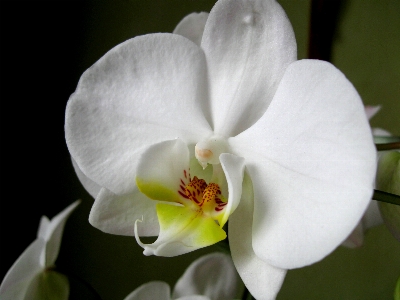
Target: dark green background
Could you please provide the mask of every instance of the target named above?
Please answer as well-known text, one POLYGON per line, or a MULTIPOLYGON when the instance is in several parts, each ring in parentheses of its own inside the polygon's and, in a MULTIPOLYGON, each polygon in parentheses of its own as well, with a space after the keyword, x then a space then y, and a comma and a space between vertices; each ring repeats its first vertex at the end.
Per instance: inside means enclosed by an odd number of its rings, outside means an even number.
MULTIPOLYGON (((1 279, 16 259, 35 237, 41 214, 52 217, 77 198, 82 199, 82 203, 68 221, 57 266, 88 281, 104 299, 122 299, 140 284, 153 280, 163 280, 173 285, 194 258, 215 250, 211 247, 186 255, 173 258, 144 257, 134 238, 114 236, 102 233, 88 224, 87 219, 93 200, 82 188, 73 171, 64 139, 64 118, 65 106, 69 96, 74 90, 81 74, 112 47, 133 36, 155 32, 170 32, 183 17, 192 11, 209 11, 215 1, 182 0, 178 1, 101 0, 91 1, 1 1, 1 170, 0 235, 1 279)), ((333 49, 333 62, 354 84, 366 104, 383 106, 381 111, 370 123, 375 127, 381 127, 400 136, 400 0, 348 0, 344 8, 333 49)), ((340 247, 324 260, 309 267, 289 271, 278 299, 392 299, 395 281, 400 275, 400 245, 382 225, 369 231, 366 236, 365 245, 360 249, 353 250, 340 247)), ((310 7, 310 1, 280 1, 293 25, 297 37, 299 58, 306 58, 310 7)))

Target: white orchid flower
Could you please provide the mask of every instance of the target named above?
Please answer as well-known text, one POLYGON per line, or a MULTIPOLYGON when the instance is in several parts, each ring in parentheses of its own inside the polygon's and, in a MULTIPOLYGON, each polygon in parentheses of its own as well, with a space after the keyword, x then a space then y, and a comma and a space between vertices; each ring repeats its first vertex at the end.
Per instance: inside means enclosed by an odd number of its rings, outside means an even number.
POLYGON ((91 192, 96 198, 89 217, 90 223, 105 232, 126 235, 134 235, 146 254, 169 256, 179 255, 217 242, 226 236, 222 226, 229 219, 229 240, 233 261, 246 286, 257 299, 273 299, 279 290, 287 269, 298 268, 321 260, 344 241, 360 220, 371 198, 376 167, 376 151, 361 99, 352 85, 338 69, 326 62, 315 60, 296 60, 296 44, 293 30, 282 8, 276 1, 256 0, 219 0, 206 19, 205 14, 192 14, 185 18, 172 34, 160 33, 136 37, 113 48, 82 75, 76 90, 69 100, 66 111, 66 139, 70 152, 82 175, 101 189, 91 192), (140 236, 158 236, 153 244, 142 244, 140 236), (196 159, 204 169, 193 167, 196 159))
POLYGON ((52 270, 60 249, 62 235, 66 221, 69 216, 79 203, 79 200, 70 205, 56 216, 50 221, 46 216, 42 216, 36 240, 23 252, 7 273, 2 282, 0 288, 0 299, 4 300, 41 299, 53 299, 57 300, 68 299, 69 291, 69 284, 68 279, 64 275, 52 270))
POLYGON ((195 260, 186 270, 176 284, 172 293, 168 284, 160 281, 153 281, 142 285, 129 294, 124 300, 144 300, 148 299, 169 300, 173 299, 186 300, 226 300, 235 298, 239 281, 236 270, 231 259, 228 255, 220 253, 211 253, 195 260))

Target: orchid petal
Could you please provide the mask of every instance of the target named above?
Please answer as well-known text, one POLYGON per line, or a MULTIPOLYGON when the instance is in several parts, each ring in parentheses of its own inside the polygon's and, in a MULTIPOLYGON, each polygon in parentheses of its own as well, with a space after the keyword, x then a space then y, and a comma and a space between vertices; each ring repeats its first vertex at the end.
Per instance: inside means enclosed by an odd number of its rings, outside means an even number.
POLYGON ((380 213, 377 201, 371 200, 366 211, 365 211, 364 215, 359 223, 353 231, 349 236, 342 244, 344 246, 350 248, 357 248, 362 246, 364 239, 364 232, 368 229, 372 227, 377 226, 383 223, 382 217, 380 213))
POLYGON ((193 42, 200 47, 202 37, 204 30, 205 25, 209 14, 205 12, 201 12, 199 13, 192 13, 183 18, 178 24, 175 28, 173 32, 174 34, 178 34, 187 38, 193 42))
POLYGON ((365 112, 368 119, 371 119, 381 108, 381 106, 379 105, 377 106, 365 106, 365 112))
POLYGON ((128 296, 123 299, 126 300, 138 300, 149 299, 166 300, 170 300, 170 288, 168 284, 164 282, 158 281, 153 281, 142 285, 129 294, 128 296))
POLYGON ((223 211, 224 213, 221 219, 220 224, 221 228, 226 223, 229 217, 235 210, 239 204, 242 192, 242 183, 244 174, 244 170, 245 162, 243 158, 230 154, 220 154, 220 161, 225 174, 226 179, 228 186, 229 193, 229 197, 228 202, 223 211))
POLYGON ((41 238, 45 240, 47 236, 47 229, 48 229, 50 225, 50 221, 47 216, 45 216, 43 215, 40 220, 39 226, 37 234, 37 238, 41 238))
MULTIPOLYGON (((391 133, 381 128, 372 128, 373 137, 374 141, 375 144, 388 143, 400 142, 400 138, 392 136, 391 133)), ((381 150, 379 153, 378 151, 378 159, 382 154, 381 150)))
POLYGON ((371 201, 362 219, 362 222, 365 229, 368 229, 379 225, 383 223, 383 220, 379 209, 378 202, 375 200, 371 200, 371 201))
POLYGON ((185 296, 177 298, 176 300, 209 300, 211 299, 205 296, 199 295, 191 295, 189 296, 185 296))
POLYGON ((61 212, 54 217, 52 219, 47 225, 47 227, 45 231, 41 237, 46 241, 46 249, 43 253, 41 259, 41 263, 43 267, 49 267, 53 265, 58 255, 61 243, 61 240, 65 224, 69 216, 72 212, 78 205, 80 202, 80 200, 77 200, 66 208, 61 212))
POLYGON ((137 189, 129 194, 121 196, 115 194, 108 190, 103 188, 98 195, 93 205, 89 215, 89 222, 91 225, 104 232, 113 234, 129 236, 134 236, 134 224, 137 219, 143 219, 144 226, 141 226, 139 232, 139 236, 154 236, 158 235, 159 229, 158 220, 156 212, 156 202, 150 200, 137 189))
POLYGON ((254 252, 252 245, 252 236, 251 231, 253 220, 253 212, 254 208, 253 201, 254 197, 251 180, 246 173, 243 182, 243 191, 240 203, 236 210, 229 219, 229 242, 233 261, 239 274, 250 293, 257 299, 274 299, 279 291, 286 274, 286 270, 280 269, 272 266, 259 258, 254 252))
POLYGON ((72 164, 76 173, 78 178, 85 189, 93 198, 96 198, 101 189, 101 186, 100 186, 86 176, 79 168, 79 167, 73 158, 71 157, 72 164))
POLYGON ((296 59, 297 53, 295 38, 292 27, 284 11, 276 1, 255 0, 241 1, 233 1, 223 0, 217 2, 211 11, 205 27, 201 46, 204 50, 208 62, 212 116, 214 132, 223 136, 235 136, 256 122, 266 110, 274 94, 287 66, 296 59))
POLYGON ((215 300, 231 299, 235 298, 238 281, 238 275, 231 259, 228 255, 221 253, 212 253, 201 257, 193 262, 186 270, 180 279, 176 283, 172 296, 175 299, 179 297, 194 295, 203 295, 215 300))
POLYGON ((364 237, 364 230, 362 222, 359 222, 355 228, 352 232, 342 244, 342 246, 343 246, 354 249, 355 248, 361 247, 363 245, 364 237))
POLYGON ((25 294, 31 282, 35 275, 41 272, 43 267, 40 263, 40 257, 45 248, 45 241, 42 239, 38 239, 31 243, 28 247, 19 257, 9 270, 5 276, 0 286, 0 298, 3 300, 20 300, 24 299, 25 294))
POLYGON ((135 189, 135 171, 141 152, 154 143, 179 137, 188 143, 195 143, 197 139, 211 134, 211 129, 201 110, 201 104, 207 96, 205 56, 201 49, 191 41, 179 35, 161 33, 136 37, 117 46, 111 50, 83 74, 76 90, 71 96, 67 106, 65 123, 66 139, 69 150, 82 172, 97 184, 117 194, 127 194, 135 189))
POLYGON ((138 165, 136 181, 138 187, 141 192, 151 199, 156 200, 169 201, 179 203, 186 200, 184 192, 185 187, 189 182, 189 151, 187 145, 180 139, 166 141, 150 146, 142 155, 138 165))
POLYGON ((243 156, 254 186, 255 200, 255 209, 253 229, 253 247, 257 256, 275 266, 282 268, 295 268, 314 263, 327 255, 346 239, 361 218, 371 198, 376 167, 376 150, 373 143, 370 129, 361 100, 355 89, 342 73, 330 64, 322 61, 302 60, 294 63, 289 66, 267 111, 257 123, 245 132, 229 141, 238 156, 243 156))
POLYGON ((201 211, 198 211, 185 207, 162 203, 157 203, 157 212, 160 225, 160 233, 157 240, 151 244, 143 244, 138 237, 138 225, 139 219, 135 224, 135 236, 138 243, 144 250, 144 255, 153 255, 169 257, 184 254, 216 243, 226 238, 226 234, 212 218, 204 215, 201 211))
POLYGON ((68 300, 69 296, 69 283, 68 278, 64 275, 54 271, 46 271, 38 274, 34 277, 29 286, 26 292, 24 300, 36 300, 40 299, 63 300, 68 300))
MULTIPOLYGON (((381 128, 372 128, 372 132, 374 136, 381 137, 383 138, 386 137, 390 138, 391 137, 391 133, 381 128)), ((375 143, 377 143, 376 140, 375 143)), ((382 142, 385 143, 385 142, 386 141, 382 142)))

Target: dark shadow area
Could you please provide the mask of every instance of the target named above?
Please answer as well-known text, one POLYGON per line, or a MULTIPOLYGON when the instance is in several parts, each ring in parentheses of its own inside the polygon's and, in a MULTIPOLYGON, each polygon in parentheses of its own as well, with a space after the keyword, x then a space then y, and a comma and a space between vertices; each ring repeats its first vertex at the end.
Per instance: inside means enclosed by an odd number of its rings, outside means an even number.
POLYGON ((0 251, 1 262, 0 275, 1 280, 17 258, 35 238, 41 216, 46 215, 51 218, 81 196, 82 192, 77 190, 79 186, 73 170, 64 137, 64 117, 67 100, 74 91, 80 76, 87 67, 82 64, 81 51, 84 39, 85 22, 90 6, 88 2, 80 1, 1 1, 1 67, 1 147, 1 165, 0 234, 1 238, 0 251))

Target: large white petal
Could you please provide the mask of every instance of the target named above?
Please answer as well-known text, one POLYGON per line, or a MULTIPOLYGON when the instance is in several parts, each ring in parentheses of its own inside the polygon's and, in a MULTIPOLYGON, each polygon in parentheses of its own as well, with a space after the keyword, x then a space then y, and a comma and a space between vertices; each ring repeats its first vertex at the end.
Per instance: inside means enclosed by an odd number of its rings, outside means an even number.
POLYGON ((81 183, 88 193, 94 198, 97 196, 101 189, 101 187, 85 175, 79 168, 79 167, 73 158, 71 156, 71 160, 75 171, 81 183))
POLYGON ((45 246, 45 241, 42 239, 36 239, 19 257, 9 270, 5 276, 0 286, 0 298, 3 300, 20 300, 24 299, 25 293, 36 274, 40 273, 43 268, 40 263, 40 258, 41 254, 44 250, 45 246))
POLYGON ((235 299, 237 288, 239 282, 236 270, 230 257, 222 253, 212 253, 207 255, 203 256, 196 260, 187 268, 185 272, 175 285, 172 297, 175 299, 179 297, 194 295, 203 295, 215 300, 235 299))
POLYGON ((68 218, 73 211, 79 204, 81 200, 77 200, 66 208, 61 212, 51 219, 48 223, 45 232, 43 232, 41 237, 46 241, 46 248, 41 257, 41 262, 43 267, 51 267, 54 263, 58 255, 61 243, 61 240, 65 224, 68 218))
POLYGON ((168 284, 164 282, 158 281, 153 281, 142 285, 129 294, 128 296, 123 299, 126 300, 145 300, 149 299, 166 300, 171 300, 170 295, 170 288, 168 284))
POLYGON ((173 32, 174 34, 178 34, 185 37, 189 39, 196 44, 200 46, 201 41, 204 30, 205 25, 209 14, 205 12, 201 12, 199 13, 192 13, 188 15, 181 20, 176 27, 173 32))
POLYGON ((201 110, 201 104, 207 98, 206 73, 206 65, 203 51, 191 41, 179 35, 160 33, 136 37, 117 46, 111 50, 83 74, 76 90, 71 96, 67 106, 65 126, 67 144, 71 154, 84 174, 99 185, 108 189, 117 194, 126 194, 133 191, 136 166, 140 154, 144 148, 160 141, 179 138, 192 143, 211 134, 210 127, 201 110))
POLYGON ((115 194, 108 190, 103 188, 96 198, 91 210, 89 217, 89 221, 91 225, 107 233, 130 236, 134 236, 134 225, 136 220, 143 220, 142 226, 140 226, 139 233, 140 236, 157 236, 159 232, 159 225, 156 210, 156 201, 151 200, 143 194, 136 188, 132 193, 121 196, 115 194))
POLYGON ((361 218, 371 198, 376 167, 376 151, 373 143, 370 129, 361 100, 355 89, 340 71, 327 62, 312 60, 303 60, 291 64, 284 75, 273 100, 265 114, 254 126, 242 134, 230 140, 232 148, 237 150, 237 155, 243 156, 254 186, 255 200, 255 209, 253 229, 253 246, 257 256, 275 266, 283 268, 292 268, 301 267, 315 262, 323 258, 345 240, 361 218))
POLYGON ((229 219, 229 241, 232 258, 238 272, 247 288, 254 297, 259 300, 274 299, 279 291, 286 274, 286 270, 274 267, 259 258, 254 252, 252 245, 252 234, 253 212, 254 207, 253 202, 253 193, 251 181, 248 175, 244 175, 243 191, 240 203, 236 210, 229 219))
POLYGON ((276 1, 255 0, 235 1, 223 0, 217 2, 211 11, 205 28, 201 45, 205 52, 209 70, 209 79, 213 125, 215 133, 225 136, 232 136, 241 132, 256 122, 266 110, 275 92, 279 82, 287 66, 292 62, 296 60, 297 54, 296 42, 292 27, 284 11, 276 1))

